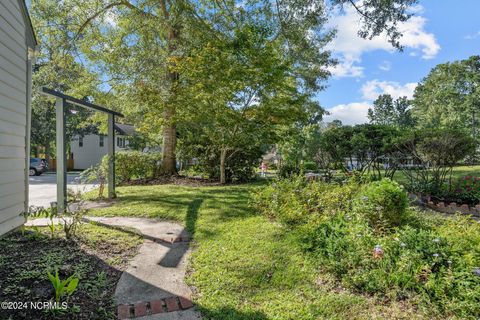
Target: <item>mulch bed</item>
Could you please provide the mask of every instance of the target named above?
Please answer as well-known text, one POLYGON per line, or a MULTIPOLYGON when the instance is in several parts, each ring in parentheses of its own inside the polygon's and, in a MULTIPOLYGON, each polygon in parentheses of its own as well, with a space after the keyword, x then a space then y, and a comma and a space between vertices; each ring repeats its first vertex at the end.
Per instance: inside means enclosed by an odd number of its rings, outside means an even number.
POLYGON ((21 310, 10 310, 0 309, 0 319, 115 319, 115 310, 114 295, 115 287, 130 258, 136 253, 136 247, 120 251, 120 247, 108 242, 101 243, 93 248, 80 239, 68 241, 60 236, 51 238, 45 231, 27 231, 23 234, 17 231, 0 238, 0 302, 43 302, 54 301, 55 292, 47 276, 47 270, 53 274, 57 267, 59 271, 60 279, 65 279, 74 273, 80 278, 79 285, 73 295, 68 298, 68 310, 63 313, 28 308, 21 310))
POLYGON ((188 186, 217 186, 222 185, 216 180, 191 177, 183 176, 174 176, 170 177, 161 177, 153 179, 142 179, 134 180, 121 184, 126 186, 143 185, 157 185, 170 184, 188 186))

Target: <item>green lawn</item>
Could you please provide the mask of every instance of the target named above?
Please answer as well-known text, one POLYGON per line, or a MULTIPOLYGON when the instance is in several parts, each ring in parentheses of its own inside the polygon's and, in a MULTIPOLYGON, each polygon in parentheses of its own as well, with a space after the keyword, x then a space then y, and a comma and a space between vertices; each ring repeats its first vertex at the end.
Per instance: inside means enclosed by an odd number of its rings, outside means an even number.
POLYGON ((296 241, 277 224, 252 211, 248 205, 250 191, 261 183, 218 187, 194 187, 171 185, 118 187, 118 203, 113 207, 92 210, 89 214, 104 216, 138 216, 164 218, 182 222, 194 236, 194 249, 190 264, 188 283, 196 289, 194 299, 206 319, 365 319, 386 318, 390 319, 421 318, 421 312, 406 302, 381 302, 369 297, 351 293, 335 284, 330 278, 322 274, 306 259, 296 241))
MULTIPOLYGON (((478 166, 457 166, 453 168, 452 173, 452 177, 453 179, 457 179, 467 175, 474 176, 480 176, 480 165, 476 165, 478 166)), ((402 171, 397 171, 395 174, 394 179, 399 182, 403 184, 407 182, 407 178, 405 176, 402 171)))

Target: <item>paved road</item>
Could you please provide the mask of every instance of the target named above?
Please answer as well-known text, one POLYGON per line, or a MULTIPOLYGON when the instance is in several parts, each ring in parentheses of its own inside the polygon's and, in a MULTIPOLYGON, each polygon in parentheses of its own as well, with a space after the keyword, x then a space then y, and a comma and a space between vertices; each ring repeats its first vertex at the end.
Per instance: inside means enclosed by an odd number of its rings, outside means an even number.
MULTIPOLYGON (((56 202, 56 174, 43 174, 40 176, 33 176, 29 177, 29 205, 40 206, 45 207, 49 207, 51 202, 56 202)), ((92 184, 79 184, 76 179, 79 175, 77 173, 67 174, 67 188, 71 188, 76 192, 80 191, 85 192, 95 188, 96 185, 92 184)))

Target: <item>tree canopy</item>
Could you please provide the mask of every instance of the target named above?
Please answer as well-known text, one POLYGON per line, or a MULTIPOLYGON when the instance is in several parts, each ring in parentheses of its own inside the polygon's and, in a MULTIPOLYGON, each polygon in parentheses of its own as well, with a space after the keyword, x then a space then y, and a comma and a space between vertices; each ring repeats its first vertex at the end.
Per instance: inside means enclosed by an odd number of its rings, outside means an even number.
POLYGON ((410 128, 414 126, 415 122, 411 113, 411 102, 405 97, 400 97, 395 100, 388 94, 382 94, 374 101, 373 108, 368 108, 368 118, 372 124, 389 125, 401 128, 410 128))
POLYGON ((415 90, 413 102, 414 107, 412 112, 420 127, 429 128, 456 128, 465 129, 471 132, 472 137, 478 140, 477 128, 478 124, 478 112, 480 105, 480 56, 473 56, 465 60, 451 62, 437 65, 420 83, 415 90))
MULTIPOLYGON (((187 139, 193 143, 189 129, 193 130, 198 141, 209 142, 223 167, 228 158, 242 152, 255 139, 263 139, 261 144, 272 143, 280 138, 278 128, 292 127, 320 119, 323 111, 313 98, 316 92, 325 88, 324 82, 329 76, 328 67, 336 64, 326 47, 336 32, 326 27, 329 9, 353 6, 360 14, 359 37, 370 38, 385 34, 393 46, 401 49, 398 23, 406 21, 410 16, 408 9, 416 0, 366 1, 332 0, 326 2, 315 0, 249 1, 129 0, 65 0, 60 3, 52 0, 37 0, 37 5, 52 9, 51 16, 40 17, 36 22, 41 30, 45 22, 48 30, 58 24, 63 34, 58 49, 67 52, 72 69, 81 74, 76 68, 82 67, 86 76, 93 72, 103 83, 93 78, 86 82, 114 97, 116 106, 146 134, 155 139, 162 138, 163 157, 162 164, 163 174, 170 175, 176 172, 177 139, 187 139)), ((75 77, 59 81, 66 86, 75 77)))

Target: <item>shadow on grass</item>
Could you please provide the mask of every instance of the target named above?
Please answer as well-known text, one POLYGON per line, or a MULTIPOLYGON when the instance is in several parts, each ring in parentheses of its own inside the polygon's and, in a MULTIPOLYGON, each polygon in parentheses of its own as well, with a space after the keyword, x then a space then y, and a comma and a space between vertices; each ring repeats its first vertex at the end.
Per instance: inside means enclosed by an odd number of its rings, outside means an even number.
POLYGON ((268 318, 264 313, 257 311, 240 311, 236 309, 229 307, 224 307, 219 309, 211 310, 204 308, 200 307, 200 312, 204 315, 209 319, 228 320, 267 320, 268 318))
POLYGON ((187 210, 186 219, 186 228, 192 238, 194 237, 196 224, 198 219, 199 210, 204 200, 203 198, 197 198, 195 199, 189 203, 187 210))
MULTIPOLYGON (((158 264, 164 267, 173 268, 177 267, 183 257, 190 247, 190 243, 175 243, 168 245, 162 244, 170 248, 163 258, 161 260, 158 264)), ((186 229, 192 239, 195 233, 195 228, 198 216, 199 209, 203 202, 203 199, 197 198, 190 202, 187 209, 186 220, 186 229)))

